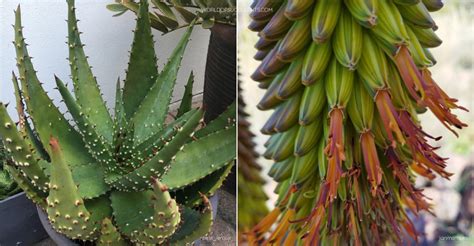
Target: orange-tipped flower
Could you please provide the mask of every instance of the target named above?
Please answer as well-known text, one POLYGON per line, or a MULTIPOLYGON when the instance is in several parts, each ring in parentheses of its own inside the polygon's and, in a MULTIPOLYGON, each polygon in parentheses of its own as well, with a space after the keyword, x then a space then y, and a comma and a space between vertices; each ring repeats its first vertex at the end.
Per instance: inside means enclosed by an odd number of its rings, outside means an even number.
POLYGON ((368 179, 371 185, 371 191, 373 196, 375 196, 377 191, 377 187, 379 186, 382 180, 382 175, 383 173, 380 167, 380 162, 378 157, 376 148, 373 136, 370 132, 362 133, 360 139, 362 150, 365 165, 368 175, 368 179))
POLYGON ((386 132, 393 148, 397 145, 394 138, 393 133, 395 134, 398 142, 403 145, 405 142, 403 135, 399 127, 398 123, 399 121, 397 113, 395 108, 390 97, 389 91, 385 89, 377 90, 375 97, 375 101, 383 123, 386 132))
POLYGON ((345 160, 344 145, 343 110, 339 108, 335 108, 329 113, 330 117, 329 140, 327 145, 325 151, 328 157, 327 181, 329 184, 329 199, 332 200, 336 197, 337 193, 337 188, 340 179, 342 175, 342 171, 341 164, 345 160))
POLYGON ((432 179, 439 175, 447 179, 451 174, 446 171, 447 159, 436 153, 438 148, 433 142, 441 139, 424 132, 416 115, 428 109, 450 130, 467 126, 454 115, 456 109, 466 110, 456 100, 448 96, 434 81, 427 67, 433 64, 426 47, 435 47, 441 41, 427 28, 435 26, 424 7, 428 1, 374 1, 315 0, 305 1, 286 1, 256 0, 256 6, 271 8, 273 12, 254 20, 251 30, 260 32, 260 39, 257 45, 258 57, 262 62, 255 77, 266 90, 263 109, 275 111, 262 129, 263 134, 271 135, 266 145, 268 158, 276 161, 268 174, 279 184, 275 190, 279 197, 277 205, 283 212, 274 220, 274 224, 261 239, 269 244, 302 245, 338 245, 342 244, 367 245, 400 245, 417 238, 417 233, 405 210, 417 214, 421 211, 430 211, 429 199, 414 184, 416 174, 432 179), (290 201, 286 203, 291 184, 298 184, 298 192, 293 192, 290 201), (297 217, 288 226, 287 219, 289 210, 297 217), (279 96, 278 88, 288 88, 285 98, 279 96), (268 33, 278 33, 265 41, 268 33), (287 227, 289 231, 282 239, 282 233, 287 227), (288 85, 287 74, 294 78, 288 85), (286 54, 283 60, 276 54, 286 54), (273 23, 286 23, 279 27, 273 23))

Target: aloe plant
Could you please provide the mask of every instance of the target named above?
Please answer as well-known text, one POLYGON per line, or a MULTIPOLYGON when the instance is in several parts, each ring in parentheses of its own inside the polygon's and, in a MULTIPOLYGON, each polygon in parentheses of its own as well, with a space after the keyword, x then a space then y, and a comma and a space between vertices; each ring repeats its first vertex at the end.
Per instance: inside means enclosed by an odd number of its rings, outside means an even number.
POLYGON ((2 143, 0 141, 0 201, 13 195, 21 191, 21 190, 17 184, 16 184, 11 176, 5 168, 4 170, 4 165, 6 164, 8 156, 8 154, 5 149, 2 143))
POLYGON ((436 62, 429 50, 442 44, 435 32, 437 26, 430 13, 444 6, 441 0, 255 0, 252 6, 250 29, 258 33, 259 38, 255 45, 258 51, 254 58, 260 62, 252 77, 265 92, 257 107, 261 110, 273 110, 261 132, 269 136, 263 156, 274 161, 269 174, 278 184, 275 190, 278 198, 272 210, 249 234, 250 245, 287 244, 300 245, 399 245, 418 240, 418 234, 409 213, 416 215, 422 212, 431 212, 430 202, 415 184, 415 174, 434 180, 437 175, 447 179, 452 175, 446 169, 449 161, 437 153, 438 147, 432 144, 441 138, 429 134, 423 128, 418 115, 430 110, 446 128, 456 134, 455 128, 460 129, 467 127, 456 115, 457 110, 468 110, 458 104, 458 100, 449 96, 436 82, 430 71, 436 62))
MULTIPOLYGON (((212 28, 216 22, 217 23, 235 26, 236 24, 236 0, 151 0, 154 10, 149 12, 152 27, 163 33, 167 33, 171 31, 191 25, 194 22, 201 25, 205 29, 212 28)), ((137 14, 138 12, 138 1, 132 0, 115 0, 115 3, 107 5, 107 9, 118 13, 113 16, 119 16, 128 11, 131 11, 137 14)))
POLYGON ((7 113, 7 105, 0 103, 0 135, 13 158, 14 165, 6 167, 31 200, 47 212, 50 223, 54 229, 72 239, 87 241, 96 241, 98 245, 151 244, 168 243, 174 245, 190 243, 209 232, 212 224, 212 213, 208 198, 222 183, 233 165, 235 157, 235 107, 231 107, 219 117, 205 126, 202 122, 203 109, 191 109, 192 75, 187 83, 185 94, 175 119, 168 120, 170 100, 180 66, 192 29, 192 24, 182 38, 163 69, 158 72, 148 10, 148 2, 144 0, 140 2, 129 64, 123 88, 118 80, 117 85, 114 115, 110 114, 85 55, 78 28, 73 0, 68 0, 68 34, 69 60, 74 91, 73 95, 59 78, 55 78, 57 87, 71 116, 72 122, 62 113, 48 96, 37 76, 27 49, 21 23, 20 6, 15 12, 15 46, 19 76, 13 75, 20 122, 16 125, 7 113))

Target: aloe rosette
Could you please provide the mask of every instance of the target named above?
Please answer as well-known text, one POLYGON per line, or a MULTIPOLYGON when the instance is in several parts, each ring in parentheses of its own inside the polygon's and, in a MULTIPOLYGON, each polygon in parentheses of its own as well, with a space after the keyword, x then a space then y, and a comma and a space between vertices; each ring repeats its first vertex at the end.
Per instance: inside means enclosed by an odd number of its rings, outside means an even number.
POLYGON ((432 179, 437 175, 447 178, 452 174, 445 171, 447 159, 439 156, 429 141, 439 139, 424 132, 416 115, 429 109, 449 130, 466 127, 451 111, 464 108, 457 105, 457 100, 448 96, 435 82, 429 70, 436 62, 428 49, 439 46, 442 40, 434 33, 437 27, 429 12, 438 10, 444 5, 438 0, 322 0, 314 1, 292 0, 255 0, 252 6, 250 29, 258 33, 259 39, 255 46, 258 51, 254 58, 262 62, 251 76, 266 91, 258 106, 260 110, 274 110, 262 129, 262 133, 270 135, 264 156, 275 161, 269 174, 278 184, 276 190, 278 199, 273 210, 249 233, 249 240, 256 244, 300 244, 305 245, 330 244, 377 245, 388 242, 399 243, 409 241, 407 234, 416 240, 418 235, 407 213, 417 214, 423 210, 430 211, 430 205, 420 189, 414 187, 414 178, 416 174, 432 179))
POLYGON ((75 13, 74 0, 68 0, 68 33, 69 61, 74 89, 73 95, 59 78, 55 78, 58 89, 70 115, 70 120, 61 112, 44 90, 37 76, 27 49, 21 23, 20 6, 15 13, 15 46, 19 76, 13 75, 19 119, 17 125, 9 116, 5 104, 0 103, 0 134, 14 165, 5 166, 31 200, 47 212, 49 221, 54 229, 70 238, 85 241, 95 241, 98 245, 159 244, 180 245, 190 243, 208 233, 213 221, 211 207, 208 199, 222 183, 233 165, 235 157, 235 108, 231 107, 215 120, 205 126, 202 122, 203 110, 191 108, 193 77, 188 80, 183 98, 177 114, 169 117, 170 101, 182 58, 192 31, 192 25, 184 34, 165 66, 158 71, 148 11, 147 1, 141 1, 130 56, 130 60, 123 87, 117 82, 114 116, 109 113, 83 49, 75 13))

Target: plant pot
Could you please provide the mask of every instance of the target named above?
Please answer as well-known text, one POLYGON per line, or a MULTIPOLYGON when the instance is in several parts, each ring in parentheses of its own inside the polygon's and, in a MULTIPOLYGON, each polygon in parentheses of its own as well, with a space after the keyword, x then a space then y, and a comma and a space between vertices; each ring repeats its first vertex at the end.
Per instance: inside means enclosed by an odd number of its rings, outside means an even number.
MULTIPOLYGON (((57 245, 64 246, 79 246, 79 244, 54 230, 48 220, 48 217, 46 213, 43 209, 38 206, 35 208, 37 209, 37 213, 42 224, 46 232, 49 236, 57 245)), ((208 199, 210 200, 213 211, 213 218, 215 218, 217 214, 217 210, 219 201, 219 198, 217 194, 208 199)), ((194 241, 194 245, 200 245, 200 240, 194 241)))
MULTIPOLYGON (((236 27, 234 26, 217 23, 211 28, 211 34, 207 57, 204 86, 203 103, 204 109, 206 110, 204 118, 206 123, 210 122, 226 110, 236 99, 236 77, 237 73, 236 60, 236 27)), ((230 193, 236 195, 236 170, 234 166, 229 176, 224 183, 223 188, 230 193)))
POLYGON ((46 233, 42 226, 35 209, 35 205, 29 200, 27 198, 24 192, 12 196, 4 200, 0 201, 0 245, 31 245, 47 237, 46 233))
POLYGON ((216 23, 211 30, 211 34, 207 57, 204 86, 203 104, 206 111, 205 116, 205 121, 208 122, 214 119, 227 109, 228 106, 233 103, 236 97, 236 28, 233 26, 216 23))

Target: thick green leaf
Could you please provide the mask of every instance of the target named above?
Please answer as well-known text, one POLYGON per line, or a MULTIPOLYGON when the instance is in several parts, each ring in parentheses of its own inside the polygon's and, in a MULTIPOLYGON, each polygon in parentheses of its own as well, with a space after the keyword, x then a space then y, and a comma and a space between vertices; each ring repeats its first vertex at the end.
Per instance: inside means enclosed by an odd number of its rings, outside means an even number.
POLYGON ((19 120, 20 118, 19 125, 19 130, 21 134, 27 143, 31 145, 36 152, 34 154, 36 158, 40 158, 49 161, 49 156, 41 142, 38 138, 37 135, 31 127, 30 123, 28 121, 24 108, 24 102, 23 93, 21 92, 19 83, 16 76, 12 71, 12 80, 14 87, 17 104, 17 109, 19 120))
POLYGON ((201 216, 201 214, 197 211, 191 208, 187 207, 183 207, 181 215, 184 221, 186 221, 186 222, 182 224, 171 238, 170 241, 173 242, 184 239, 186 236, 191 235, 194 231, 198 229, 199 223, 201 216))
POLYGON ((68 35, 69 57, 72 78, 75 90, 75 95, 83 113, 88 117, 92 124, 94 124, 99 135, 103 136, 108 143, 111 143, 113 134, 112 125, 112 120, 101 94, 99 87, 90 67, 83 49, 83 45, 80 38, 80 34, 78 30, 74 4, 74 0, 67 0, 68 4, 68 35))
POLYGON ((47 200, 48 206, 46 210, 51 224, 55 230, 63 234, 72 239, 91 240, 95 239, 94 234, 98 227, 98 226, 95 222, 91 220, 91 215, 84 205, 84 200, 80 197, 77 185, 74 182, 71 170, 66 163, 62 153, 60 144, 57 139, 51 138, 50 142, 51 148, 52 168, 51 166, 50 191, 47 200))
POLYGON ((194 205, 198 202, 200 202, 200 193, 208 196, 212 196, 215 191, 222 186, 222 184, 231 171, 233 166, 234 160, 230 164, 220 169, 189 186, 187 186, 182 189, 176 190, 173 194, 178 202, 185 205, 190 206, 194 205))
POLYGON ((116 225, 120 231, 124 234, 129 236, 135 231, 139 231, 143 230, 154 213, 154 209, 151 205, 151 197, 153 193, 151 191, 135 192, 129 192, 113 191, 111 194, 111 198, 113 211, 113 215, 115 219, 116 225))
POLYGON ((111 187, 107 186, 104 180, 104 169, 96 164, 90 164, 88 165, 76 166, 72 168, 72 173, 74 181, 78 186, 78 191, 80 196, 85 199, 90 199, 95 198, 101 195, 106 193, 111 187))
POLYGON ((115 164, 111 151, 111 148, 106 139, 97 132, 99 130, 94 126, 90 120, 90 118, 85 115, 80 107, 74 99, 67 88, 64 84, 59 78, 55 77, 57 87, 65 103, 68 108, 70 113, 75 120, 80 131, 83 139, 89 152, 98 162, 102 164, 104 168, 112 168, 115 164))
POLYGON ((154 43, 150 23, 150 18, 148 14, 148 2, 145 0, 141 0, 138 12, 137 22, 134 34, 134 39, 130 56, 130 60, 126 76, 123 95, 125 113, 127 118, 131 118, 155 82, 158 74, 157 67, 157 59, 155 54, 154 43))
POLYGON ((209 123, 203 128, 196 132, 195 136, 197 137, 195 138, 200 138, 210 134, 221 130, 226 128, 227 127, 234 126, 236 122, 236 102, 234 101, 224 112, 215 119, 209 123))
POLYGON ((209 135, 205 137, 189 143, 185 145, 183 149, 176 155, 176 159, 170 164, 170 169, 162 178, 162 182, 166 184, 170 189, 175 189, 189 185, 222 168, 236 157, 236 126, 220 131, 209 135))
POLYGON ((27 197, 36 204, 44 209, 46 208, 46 201, 47 193, 44 192, 40 190, 31 183, 32 182, 22 175, 21 171, 11 166, 4 166, 5 169, 10 173, 12 177, 21 189, 22 190, 26 193, 27 197))
POLYGON ((191 110, 192 106, 192 99, 193 95, 192 93, 194 81, 194 75, 192 71, 191 72, 189 76, 188 81, 185 87, 185 91, 184 91, 180 106, 178 110, 177 117, 179 117, 181 116, 185 113, 191 110))
POLYGON ((211 229, 213 220, 212 208, 207 197, 204 197, 204 203, 205 207, 203 211, 195 213, 191 213, 185 209, 183 215, 183 220, 187 222, 178 231, 170 241, 170 245, 187 245, 195 241, 209 233, 211 229), (190 225, 187 225, 191 222, 197 226, 192 229, 190 225))
POLYGON ((36 130, 43 145, 48 150, 50 150, 49 143, 49 138, 53 136, 57 137, 61 143, 65 158, 70 166, 87 164, 94 161, 87 151, 80 135, 67 121, 58 109, 54 106, 52 101, 48 96, 42 87, 40 82, 37 77, 30 57, 29 57, 23 35, 21 21, 21 12, 19 6, 15 14, 16 18, 15 23, 15 45, 17 57, 17 63, 20 74, 20 79, 22 86, 23 95, 27 106, 27 110, 33 121, 36 130))
POLYGON ((111 202, 108 196, 109 195, 105 195, 89 200, 85 200, 85 206, 90 213, 91 213, 91 218, 90 216, 91 221, 95 223, 96 224, 100 224, 102 220, 108 217, 112 217, 112 211, 111 202))
POLYGON ((39 165, 37 160, 31 151, 32 147, 21 136, 12 120, 9 116, 6 108, 4 104, 0 103, 0 135, 3 140, 5 149, 9 152, 17 168, 24 172, 24 173, 31 181, 34 186, 46 193, 48 189, 47 184, 49 180, 39 165))
POLYGON ((117 189, 130 191, 131 190, 140 190, 147 189, 151 187, 150 177, 159 178, 167 167, 176 154, 189 139, 191 135, 202 118, 203 113, 201 109, 192 114, 192 116, 183 126, 178 128, 178 133, 169 141, 165 145, 156 155, 138 168, 131 172, 123 176, 107 181, 110 183, 117 189))
MULTIPOLYGON (((135 137, 138 142, 140 142, 147 137, 163 128, 164 123, 167 115, 172 94, 176 81, 177 76, 184 53, 193 29, 191 25, 186 32, 171 55, 169 60, 158 76, 155 83, 151 88, 133 117, 133 122, 135 126, 135 137)), ((127 100, 126 95, 124 96, 127 100)))

